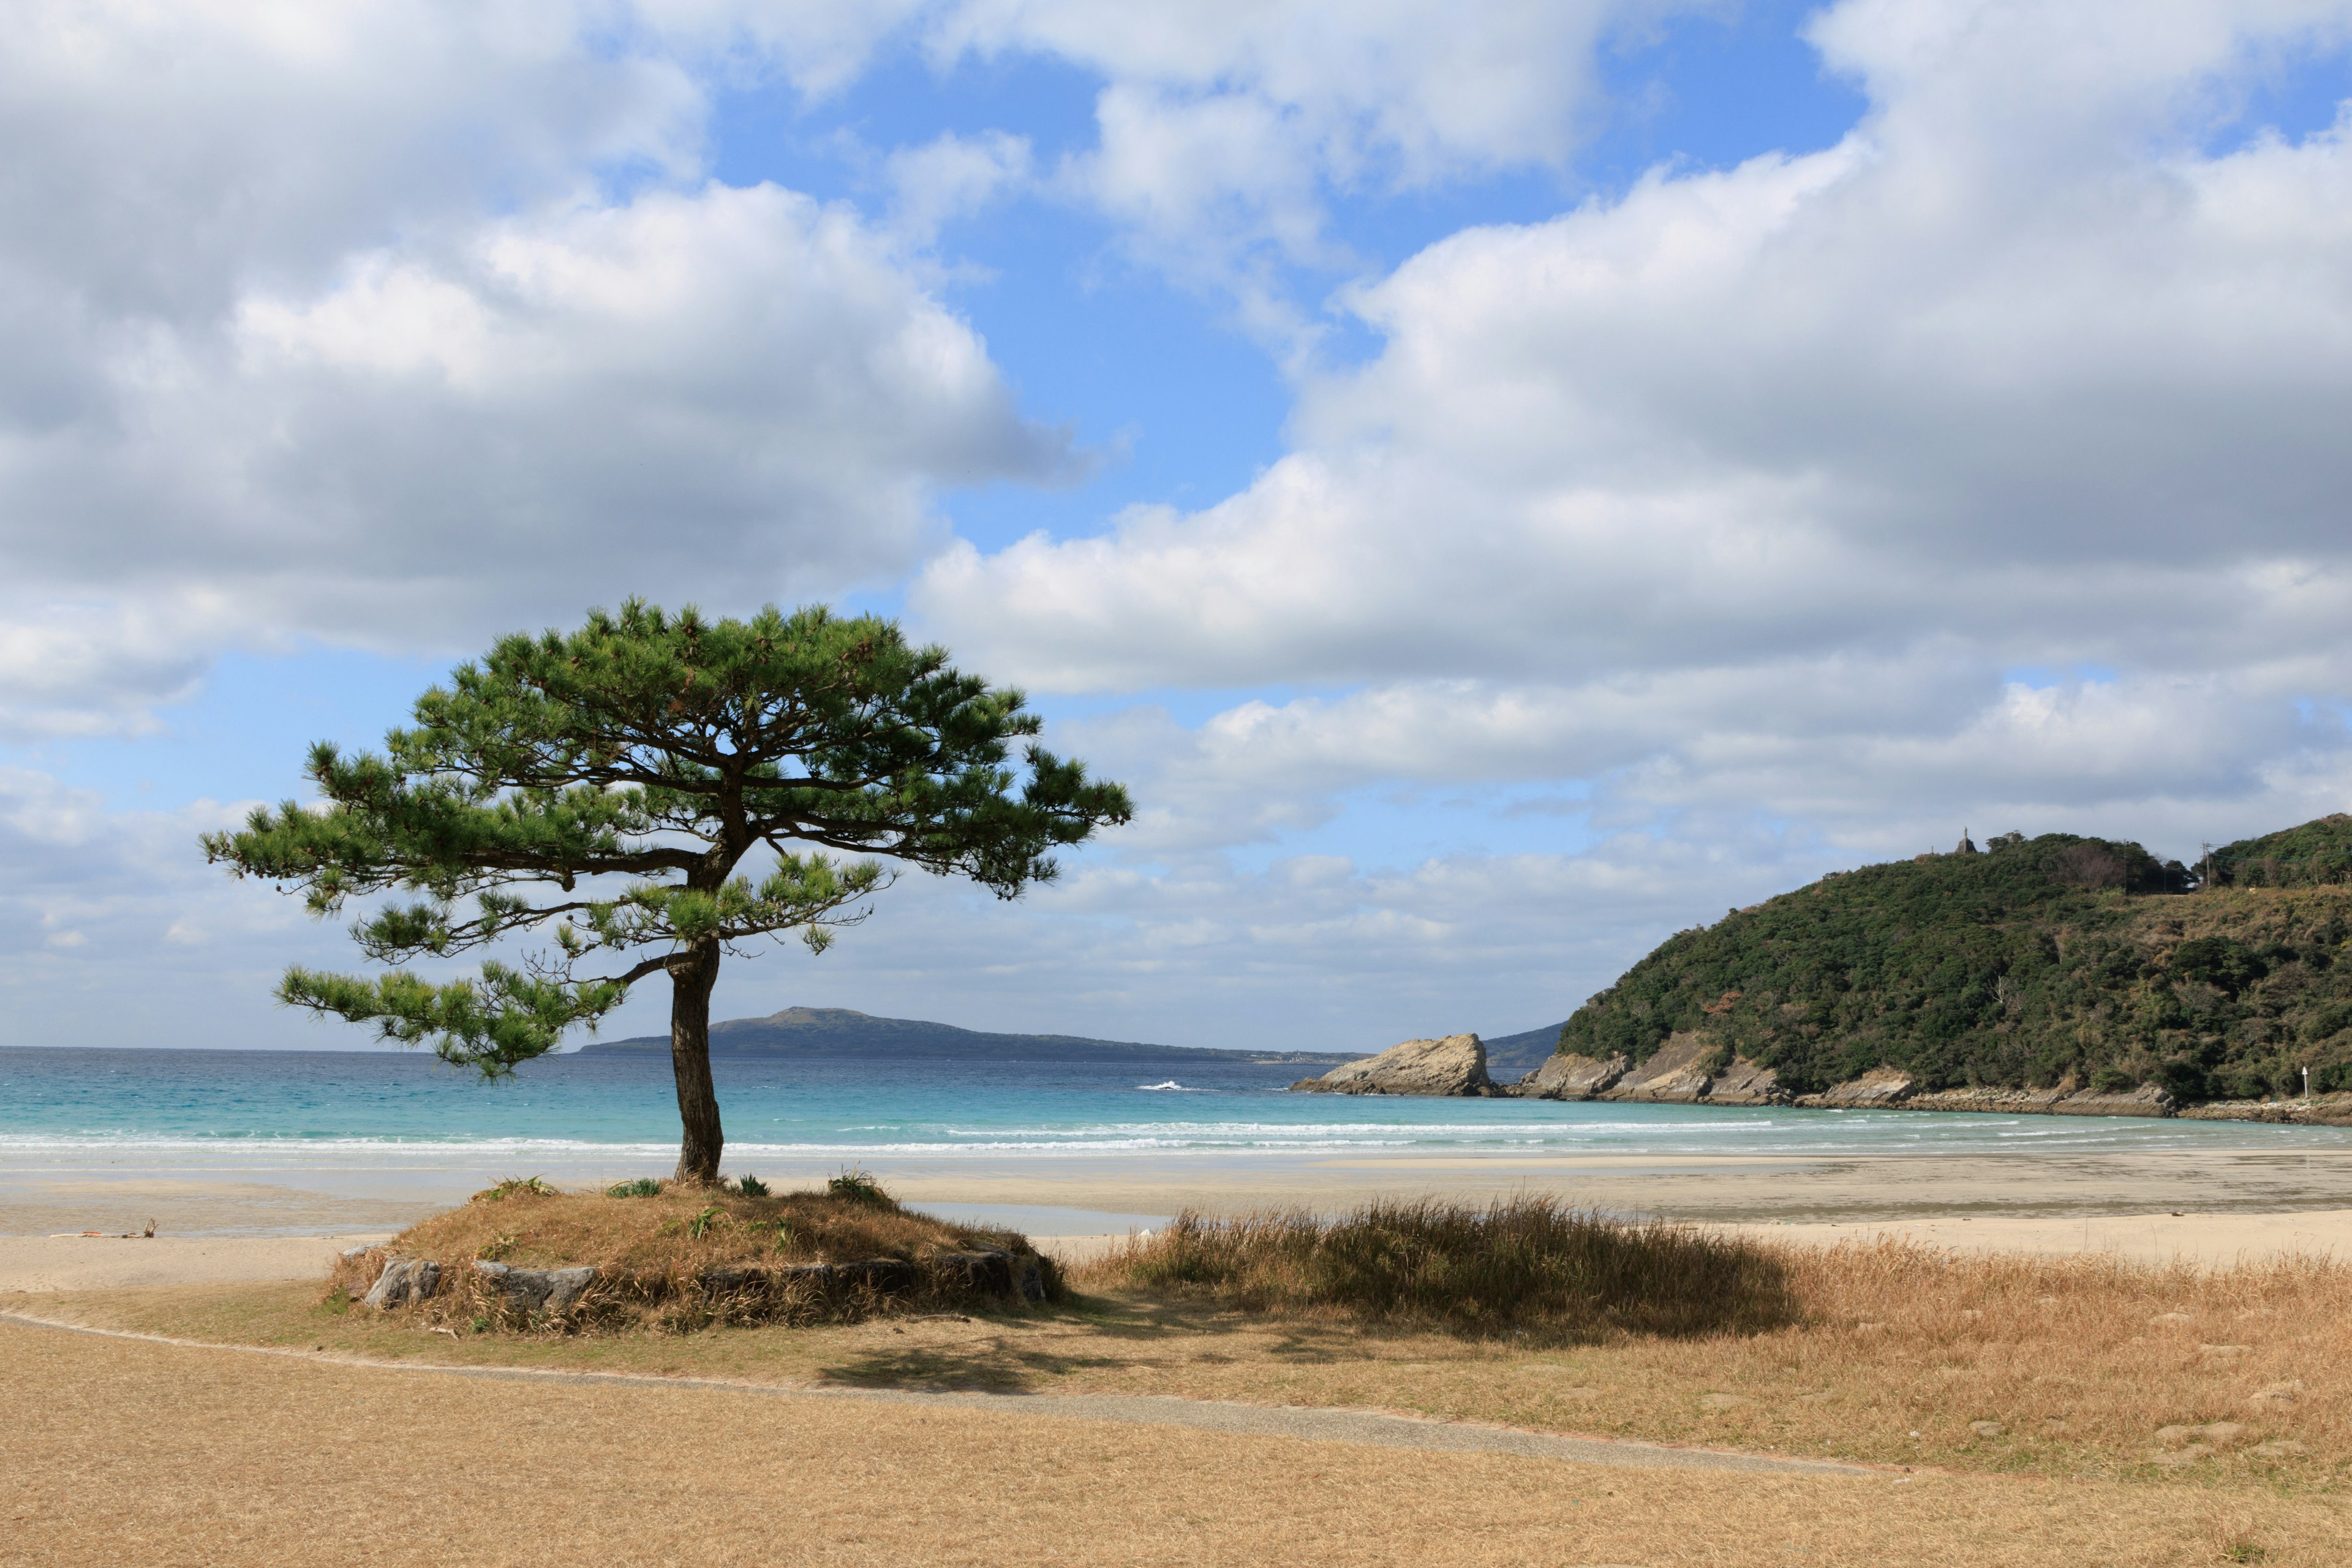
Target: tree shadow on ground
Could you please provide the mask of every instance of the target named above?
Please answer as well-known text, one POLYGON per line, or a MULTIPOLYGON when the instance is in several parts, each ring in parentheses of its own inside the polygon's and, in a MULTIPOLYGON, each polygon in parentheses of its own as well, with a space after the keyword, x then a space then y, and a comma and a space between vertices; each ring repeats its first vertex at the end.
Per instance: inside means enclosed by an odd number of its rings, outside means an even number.
POLYGON ((1078 1296, 1061 1308, 1036 1314, 971 1319, 985 1332, 948 1342, 861 1346, 816 1370, 820 1380, 862 1387, 1033 1393, 1059 1379, 1088 1371, 1150 1372, 1263 1360, 1282 1363, 1330 1363, 1363 1358, 1366 1340, 1381 1337, 1378 1330, 1347 1321, 1271 1321, 1215 1304, 1118 1296, 1078 1296))

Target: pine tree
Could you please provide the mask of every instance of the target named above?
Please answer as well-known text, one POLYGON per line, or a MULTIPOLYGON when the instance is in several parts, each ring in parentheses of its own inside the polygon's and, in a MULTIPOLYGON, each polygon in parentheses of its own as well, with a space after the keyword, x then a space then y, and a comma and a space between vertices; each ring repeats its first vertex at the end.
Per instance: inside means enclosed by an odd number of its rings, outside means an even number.
POLYGON ((1013 767, 1012 744, 1040 731, 1021 693, 956 670, 942 648, 909 647, 893 622, 810 608, 716 620, 629 601, 617 616, 595 610, 580 632, 509 637, 417 700, 412 727, 391 731, 383 755, 314 746, 306 769, 323 803, 257 809, 244 831, 205 836, 208 859, 303 894, 314 917, 336 915, 352 897, 408 892, 365 913, 352 931, 367 959, 390 965, 451 957, 530 932, 542 941, 518 966, 486 958, 476 977, 433 981, 400 967, 373 980, 290 967, 277 990, 282 1003, 373 1025, 385 1040, 417 1045, 494 1078, 550 1051, 575 1026, 593 1028, 640 981, 660 972, 672 983, 672 1062, 684 1131, 677 1179, 714 1183, 724 1142, 709 1060, 709 1000, 723 954, 793 931, 814 952, 866 914, 899 864, 968 877, 1007 900, 1056 874, 1050 852, 1130 818, 1127 793, 1031 743, 1013 767), (757 880, 739 868, 757 850, 774 857, 757 880), (841 861, 827 850, 884 858, 841 861))

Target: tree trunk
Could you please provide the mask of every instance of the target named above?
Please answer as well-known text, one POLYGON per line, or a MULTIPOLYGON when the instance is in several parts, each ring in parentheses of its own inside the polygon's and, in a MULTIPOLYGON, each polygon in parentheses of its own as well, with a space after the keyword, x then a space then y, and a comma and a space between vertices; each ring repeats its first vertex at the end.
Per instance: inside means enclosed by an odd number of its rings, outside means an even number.
POLYGON ((719 950, 715 943, 693 952, 688 961, 673 967, 672 1056, 675 1084, 683 1128, 681 1152, 674 1180, 684 1184, 708 1185, 717 1184, 724 1139, 709 1061, 709 1000, 719 965, 719 950))

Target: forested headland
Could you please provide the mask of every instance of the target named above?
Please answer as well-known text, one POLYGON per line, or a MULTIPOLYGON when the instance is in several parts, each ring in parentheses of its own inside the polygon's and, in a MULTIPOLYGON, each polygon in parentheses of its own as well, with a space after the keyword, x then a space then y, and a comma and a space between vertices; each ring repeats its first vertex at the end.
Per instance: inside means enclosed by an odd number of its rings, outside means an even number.
POLYGON ((2029 839, 2013 833, 1942 854, 1843 872, 1669 939, 1565 1022, 1560 1053, 1645 1061, 1674 1036, 1711 1041, 1717 1068, 1739 1058, 1772 1068, 1786 1090, 1811 1094, 1883 1066, 1911 1073, 1922 1089, 2161 1086, 2181 1100, 2259 1099, 2311 1090, 2352 1090, 2352 816, 2338 815, 2215 849, 2193 865, 2160 860, 2137 844, 2053 833, 2029 839))

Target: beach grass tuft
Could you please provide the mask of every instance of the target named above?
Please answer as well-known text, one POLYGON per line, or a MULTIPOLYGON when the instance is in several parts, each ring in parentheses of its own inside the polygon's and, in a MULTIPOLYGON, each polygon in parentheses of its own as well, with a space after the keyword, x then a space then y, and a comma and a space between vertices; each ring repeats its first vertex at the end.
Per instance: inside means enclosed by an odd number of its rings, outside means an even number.
POLYGON ((1294 1209, 1217 1219, 1187 1211, 1160 1232, 1131 1237, 1084 1270, 1087 1283, 1204 1299, 1263 1315, 1337 1314, 1401 1327, 1433 1327, 1458 1333, 1586 1341, 1629 1333, 1669 1337, 1763 1331, 1792 1321, 1797 1311, 1782 1262, 1770 1251, 1745 1241, 1661 1223, 1626 1222, 1573 1208, 1549 1197, 1524 1195, 1480 1206, 1434 1199, 1374 1202, 1334 1220, 1294 1209))
POLYGON ((850 1166, 827 1181, 828 1192, 835 1198, 869 1207, 895 1211, 899 1207, 872 1175, 860 1168, 850 1166))
POLYGON ((614 1198, 643 1198, 657 1196, 664 1189, 664 1183, 653 1178, 639 1178, 614 1184, 606 1190, 606 1196, 614 1198))

